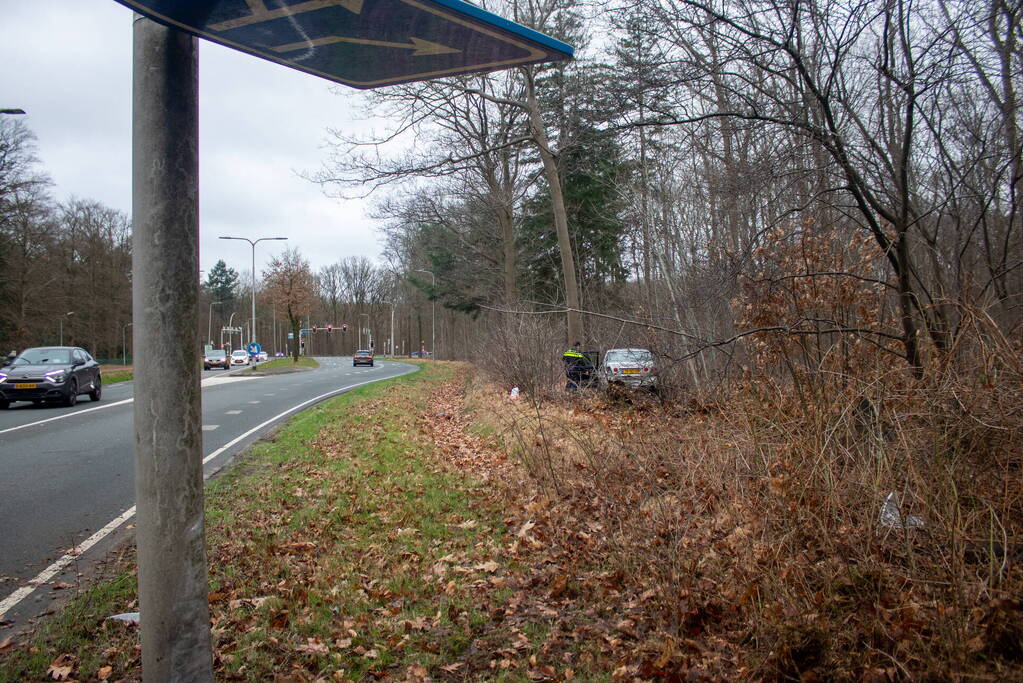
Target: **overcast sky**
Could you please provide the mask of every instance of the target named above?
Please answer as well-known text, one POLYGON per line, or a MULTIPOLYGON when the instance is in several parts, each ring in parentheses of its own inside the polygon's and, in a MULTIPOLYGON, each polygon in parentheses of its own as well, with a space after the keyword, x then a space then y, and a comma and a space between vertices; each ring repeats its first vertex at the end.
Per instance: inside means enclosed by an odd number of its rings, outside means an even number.
MULTIPOLYGON (((251 271, 252 248, 244 242, 218 240, 219 234, 246 237, 286 236, 289 243, 260 243, 256 248, 257 271, 286 244, 298 248, 315 269, 354 254, 379 260, 381 245, 363 201, 329 199, 320 187, 298 177, 297 172, 318 170, 325 156, 326 127, 349 129, 370 125, 358 117, 358 91, 339 87, 319 78, 200 40, 200 268, 207 270, 220 258, 239 271, 251 271)), ((29 115, 20 118, 36 134, 38 156, 54 183, 53 194, 59 201, 72 197, 92 199, 131 215, 131 92, 132 12, 113 0, 0 0, 0 108, 23 108, 29 115)))

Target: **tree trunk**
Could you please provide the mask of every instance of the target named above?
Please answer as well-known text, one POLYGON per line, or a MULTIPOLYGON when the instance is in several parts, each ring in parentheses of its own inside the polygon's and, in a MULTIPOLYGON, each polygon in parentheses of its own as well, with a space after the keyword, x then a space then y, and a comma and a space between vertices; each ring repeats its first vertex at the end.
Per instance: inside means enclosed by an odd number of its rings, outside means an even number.
POLYGON ((528 113, 533 135, 538 148, 551 194, 552 208, 562 265, 566 304, 568 310, 566 332, 568 345, 581 340, 582 333, 579 292, 576 277, 574 258, 568 228, 567 213, 555 157, 550 148, 536 98, 532 70, 526 67, 525 74, 528 113))

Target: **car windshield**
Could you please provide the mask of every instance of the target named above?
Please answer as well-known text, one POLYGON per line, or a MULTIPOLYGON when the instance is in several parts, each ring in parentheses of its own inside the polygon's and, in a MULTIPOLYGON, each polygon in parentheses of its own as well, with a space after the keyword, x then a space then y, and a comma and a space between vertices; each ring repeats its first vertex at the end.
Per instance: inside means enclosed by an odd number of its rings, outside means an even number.
POLYGON ((35 349, 28 349, 21 354, 15 361, 15 363, 34 365, 59 364, 70 364, 70 351, 67 349, 59 349, 37 348, 35 349))
POLYGON ((248 353, 242 350, 235 350, 232 355, 237 357, 246 356, 247 354, 248 353))
POLYGON ((607 352, 605 360, 608 363, 630 363, 651 364, 654 360, 652 353, 644 349, 615 349, 607 352))
POLYGON ((207 357, 214 358, 222 358, 226 356, 226 352, 222 350, 212 350, 207 353, 207 357))

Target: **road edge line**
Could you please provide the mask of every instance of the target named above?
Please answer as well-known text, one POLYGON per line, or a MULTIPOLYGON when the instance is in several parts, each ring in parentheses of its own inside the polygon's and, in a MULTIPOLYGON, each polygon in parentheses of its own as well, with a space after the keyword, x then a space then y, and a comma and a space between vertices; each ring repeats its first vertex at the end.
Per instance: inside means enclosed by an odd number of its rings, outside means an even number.
MULTIPOLYGON (((80 545, 75 547, 37 575, 0 602, 0 619, 47 581, 66 567, 71 561, 80 556, 111 533, 135 514, 136 506, 133 506, 96 532, 80 545)), ((206 464, 217 457, 225 451, 259 430, 289 414, 314 402, 322 400, 336 394, 344 393, 358 387, 388 379, 395 379, 417 371, 417 368, 394 376, 370 380, 325 393, 294 406, 253 428, 212 452, 202 460, 202 465, 206 464)))

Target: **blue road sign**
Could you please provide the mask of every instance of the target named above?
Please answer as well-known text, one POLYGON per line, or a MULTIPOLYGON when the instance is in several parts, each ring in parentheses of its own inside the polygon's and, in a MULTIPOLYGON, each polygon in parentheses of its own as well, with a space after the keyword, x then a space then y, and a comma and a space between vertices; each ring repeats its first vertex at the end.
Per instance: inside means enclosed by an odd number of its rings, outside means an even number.
POLYGON ((356 88, 366 88, 572 58, 573 47, 460 0, 116 0, 153 20, 236 49, 356 88))

